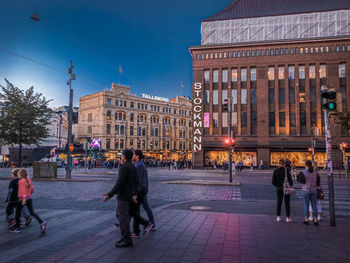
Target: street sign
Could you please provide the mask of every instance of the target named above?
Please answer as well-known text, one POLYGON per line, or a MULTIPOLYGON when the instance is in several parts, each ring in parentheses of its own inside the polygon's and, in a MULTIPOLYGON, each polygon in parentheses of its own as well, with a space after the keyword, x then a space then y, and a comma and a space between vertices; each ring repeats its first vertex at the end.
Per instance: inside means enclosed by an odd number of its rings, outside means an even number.
POLYGON ((72 144, 70 144, 69 148, 70 152, 73 152, 74 150, 74 145, 72 144))

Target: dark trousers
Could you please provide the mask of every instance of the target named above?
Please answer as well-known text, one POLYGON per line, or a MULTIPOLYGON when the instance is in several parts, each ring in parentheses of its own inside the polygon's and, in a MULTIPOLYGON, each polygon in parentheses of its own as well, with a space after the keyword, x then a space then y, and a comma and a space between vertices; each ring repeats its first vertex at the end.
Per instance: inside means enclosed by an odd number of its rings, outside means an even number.
POLYGON ((286 214, 288 218, 290 215, 290 195, 285 195, 283 194, 283 190, 278 190, 276 191, 277 199, 277 216, 280 216, 281 214, 281 208, 283 200, 284 199, 285 206, 286 210, 286 214))
MULTIPOLYGON (((41 219, 34 211, 32 199, 31 198, 26 200, 26 205, 29 211, 30 215, 34 217, 39 223, 40 224, 44 222, 41 219)), ((23 207, 21 201, 22 200, 19 200, 16 207, 16 227, 19 228, 20 226, 20 218, 23 207)))
POLYGON ((154 216, 148 202, 147 195, 148 194, 145 194, 141 196, 139 201, 145 211, 146 211, 149 221, 155 226, 154 216))
POLYGON ((141 203, 140 201, 141 199, 139 194, 137 198, 137 202, 138 203, 130 202, 130 211, 129 211, 131 218, 132 216, 134 220, 133 223, 133 231, 138 234, 140 233, 140 229, 139 225, 142 224, 143 226, 147 226, 149 222, 140 215, 140 211, 141 203))
POLYGON ((129 210, 130 202, 128 201, 122 201, 118 200, 118 214, 120 225, 120 229, 122 237, 125 242, 130 243, 132 242, 130 230, 130 219, 129 210))
POLYGON ((13 214, 13 212, 17 205, 17 202, 13 201, 9 201, 7 206, 6 209, 6 216, 8 217, 13 214))

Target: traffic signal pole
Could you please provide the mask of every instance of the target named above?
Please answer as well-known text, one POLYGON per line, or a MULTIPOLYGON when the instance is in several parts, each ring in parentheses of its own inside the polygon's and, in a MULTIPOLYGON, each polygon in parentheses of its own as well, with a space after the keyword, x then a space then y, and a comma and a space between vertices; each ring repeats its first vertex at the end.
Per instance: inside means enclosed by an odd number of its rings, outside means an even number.
POLYGON ((231 144, 232 140, 232 98, 228 98, 228 134, 229 139, 230 137, 230 142, 228 148, 229 146, 229 182, 232 183, 232 142, 231 144))
MULTIPOLYGON (((329 205, 330 225, 332 226, 336 226, 335 211, 334 198, 334 194, 333 173, 332 152, 331 135, 330 130, 330 126, 328 110, 324 109, 325 129, 326 153, 327 151, 327 176, 328 180, 329 200, 329 205)), ((325 104, 326 100, 327 99, 323 99, 325 104)))

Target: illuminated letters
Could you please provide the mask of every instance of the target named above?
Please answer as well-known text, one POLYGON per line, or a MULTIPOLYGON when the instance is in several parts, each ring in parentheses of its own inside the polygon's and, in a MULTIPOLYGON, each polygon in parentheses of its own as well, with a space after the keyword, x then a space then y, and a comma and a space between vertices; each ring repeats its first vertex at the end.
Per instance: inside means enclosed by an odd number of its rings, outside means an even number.
POLYGON ((193 136, 193 143, 194 141, 193 148, 194 152, 199 151, 201 151, 202 147, 202 134, 200 129, 198 129, 203 127, 201 113, 202 115, 202 103, 203 101, 201 97, 202 88, 202 84, 197 82, 195 83, 194 84, 193 91, 194 95, 193 104, 193 110, 194 114, 193 119, 193 125, 194 131, 193 136))

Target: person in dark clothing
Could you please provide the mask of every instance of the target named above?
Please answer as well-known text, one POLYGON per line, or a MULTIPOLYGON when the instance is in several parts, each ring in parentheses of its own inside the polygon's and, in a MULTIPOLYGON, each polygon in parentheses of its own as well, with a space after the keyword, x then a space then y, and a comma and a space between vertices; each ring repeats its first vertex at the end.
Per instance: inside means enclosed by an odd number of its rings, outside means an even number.
POLYGON ((139 225, 142 224, 144 227, 144 233, 148 233, 154 226, 154 217, 151 209, 148 204, 147 195, 149 186, 148 181, 148 174, 147 169, 143 161, 144 156, 141 150, 134 151, 133 160, 137 169, 137 175, 139 183, 139 186, 137 190, 137 203, 131 203, 130 208, 130 213, 134 220, 132 237, 139 237, 140 231, 139 225), (148 215, 149 221, 145 220, 140 214, 140 210, 141 204, 148 215))
POLYGON ((283 200, 284 199, 287 217, 286 220, 287 223, 291 223, 292 219, 290 217, 290 195, 284 195, 283 188, 283 186, 285 181, 285 177, 287 174, 287 178, 290 185, 292 187, 293 183, 289 169, 285 167, 286 163, 284 159, 279 160, 279 168, 274 169, 272 180, 272 184, 276 187, 277 205, 277 217, 276 221, 279 222, 281 221, 281 208, 283 200))
POLYGON ((132 150, 124 150, 122 153, 122 161, 124 162, 121 166, 119 171, 118 178, 116 183, 110 192, 104 195, 104 202, 108 201, 111 198, 115 195, 117 195, 118 205, 118 214, 120 223, 120 227, 122 238, 114 245, 117 247, 129 247, 133 246, 130 230, 130 217, 129 212, 130 202, 137 202, 136 190, 137 186, 137 172, 136 167, 132 164, 132 160, 133 154, 132 150))

